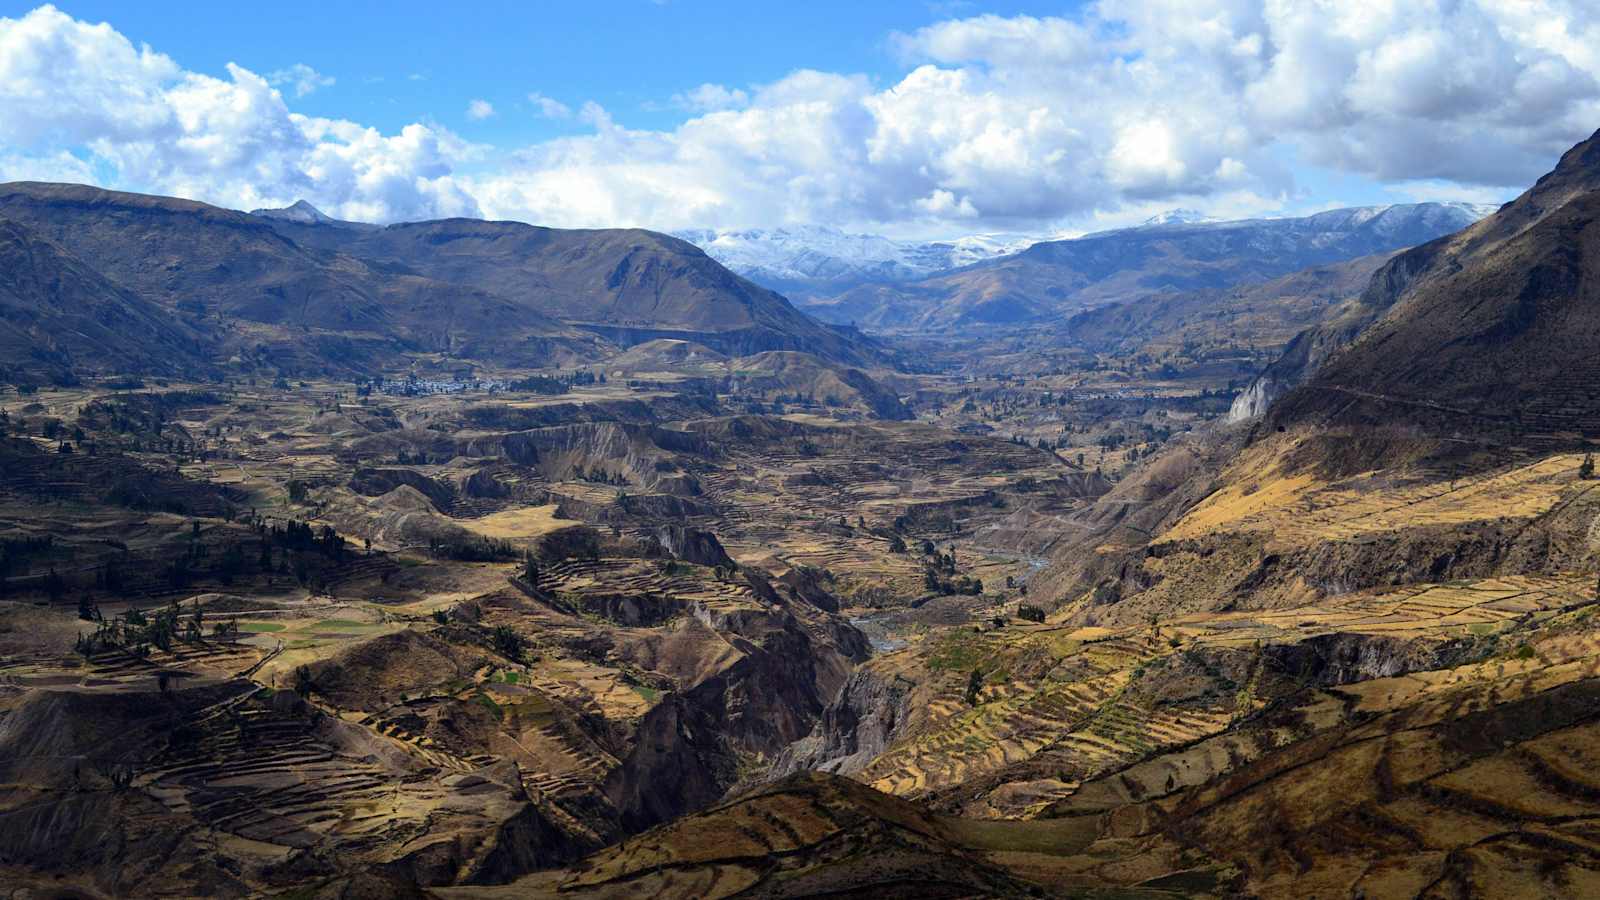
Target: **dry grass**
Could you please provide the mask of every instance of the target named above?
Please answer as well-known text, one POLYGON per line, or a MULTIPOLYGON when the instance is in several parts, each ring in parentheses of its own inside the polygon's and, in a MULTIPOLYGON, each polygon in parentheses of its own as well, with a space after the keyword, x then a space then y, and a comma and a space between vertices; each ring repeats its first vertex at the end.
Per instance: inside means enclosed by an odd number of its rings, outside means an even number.
POLYGON ((1220 531, 1251 531, 1271 534, 1274 545, 1294 547, 1402 529, 1504 519, 1531 519, 1548 511, 1575 489, 1571 477, 1581 462, 1581 455, 1561 454, 1515 468, 1466 478, 1397 485, 1365 475, 1330 484, 1317 482, 1310 474, 1286 476, 1275 470, 1246 479, 1235 475, 1227 486, 1211 495, 1159 538, 1168 541, 1202 538, 1220 531))
POLYGON ((557 503, 538 506, 526 507, 498 512, 481 518, 457 520, 457 524, 485 537, 505 540, 534 538, 573 524, 570 520, 556 518, 557 503))

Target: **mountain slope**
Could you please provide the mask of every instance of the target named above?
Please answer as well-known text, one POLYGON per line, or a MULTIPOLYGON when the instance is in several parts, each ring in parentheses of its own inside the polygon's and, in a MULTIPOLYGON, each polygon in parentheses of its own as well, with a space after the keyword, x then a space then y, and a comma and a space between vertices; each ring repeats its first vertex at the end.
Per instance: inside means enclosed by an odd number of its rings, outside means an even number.
POLYGON ((871 343, 851 333, 824 326, 794 308, 783 297, 733 274, 687 241, 638 229, 560 230, 517 223, 456 219, 394 225, 374 230, 271 219, 270 225, 301 243, 372 261, 376 265, 487 291, 627 345, 664 337, 691 340, 734 355, 771 350, 807 350, 837 361, 861 363, 878 355, 871 343))
POLYGON ((176 375, 207 369, 208 345, 197 332, 164 310, 112 284, 56 244, 44 240, 17 222, 0 219, 0 381, 19 383, 67 381, 78 375, 128 373, 176 375))
POLYGON ((1412 246, 1458 230, 1487 212, 1484 208, 1460 204, 1420 204, 1335 210, 1301 218, 1248 220, 1229 222, 1170 222, 1094 234, 1071 240, 1036 243, 1023 252, 924 280, 896 286, 874 285, 853 290, 807 309, 832 321, 854 321, 870 329, 936 331, 976 324, 1008 324, 1072 314, 1102 304, 1165 292, 1225 289, 1278 277, 1298 270, 1412 246))
POLYGON ((1360 332, 1342 343, 1327 327, 1300 341, 1322 340, 1326 348, 1312 377, 1270 409, 1268 424, 1273 427, 1345 425, 1419 425, 1435 437, 1464 433, 1472 439, 1530 438, 1600 434, 1600 369, 1593 354, 1600 332, 1600 140, 1600 133, 1569 151, 1554 170, 1521 197, 1471 229, 1402 254, 1378 272, 1358 303, 1343 316, 1343 328, 1360 332))
POLYGON ((1002 869, 968 846, 960 823, 928 813, 916 805, 837 776, 810 771, 746 793, 723 804, 657 828, 588 857, 567 869, 538 873, 504 886, 444 888, 439 894, 461 900, 563 895, 581 898, 644 896, 667 898, 784 897, 1019 897, 1039 894, 1038 888, 1002 869))
POLYGON ((895 393, 859 369, 847 367, 833 367, 812 354, 790 351, 770 351, 733 360, 729 366, 731 385, 741 393, 756 393, 779 400, 798 394, 832 407, 847 406, 860 409, 878 418, 890 420, 909 420, 914 416, 895 393))
POLYGON ((14 183, 0 186, 0 214, 22 223, 92 264, 102 275, 148 301, 192 315, 206 327, 234 342, 234 351, 265 347, 261 361, 289 371, 364 369, 394 362, 405 353, 434 352, 521 365, 539 365, 591 354, 594 340, 509 300, 469 286, 455 285, 404 271, 383 270, 351 256, 306 247, 278 233, 262 219, 186 200, 107 191, 80 185, 14 183))
POLYGON ((1192 345, 1202 349, 1211 344, 1230 344, 1257 347, 1282 347, 1306 328, 1315 324, 1332 308, 1359 295, 1375 271, 1387 260, 1387 255, 1373 255, 1306 269, 1264 282, 1224 292, 1207 291, 1172 294, 1101 306, 1075 315, 1063 325, 1064 339, 1100 352, 1132 354, 1158 347, 1192 345))

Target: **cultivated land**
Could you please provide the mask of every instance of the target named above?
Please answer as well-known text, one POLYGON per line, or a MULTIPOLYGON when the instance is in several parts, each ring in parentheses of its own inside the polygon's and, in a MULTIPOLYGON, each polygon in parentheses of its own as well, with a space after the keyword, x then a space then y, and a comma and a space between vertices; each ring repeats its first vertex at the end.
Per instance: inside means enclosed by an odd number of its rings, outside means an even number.
POLYGON ((870 646, 851 618, 913 614, 877 626, 910 633, 933 628, 911 608, 933 598, 937 621, 966 621, 1011 604, 1035 554, 1102 483, 1048 451, 917 423, 875 420, 802 398, 785 416, 730 414, 763 397, 706 399, 669 370, 654 378, 575 385, 556 397, 480 387, 383 391, 328 381, 80 387, 6 396, 5 499, 0 518, 7 556, 0 728, 10 748, 4 830, 17 876, 112 893, 130 888, 125 866, 56 843, 112 808, 138 828, 125 837, 159 858, 180 851, 207 861, 154 874, 175 891, 198 883, 224 893, 271 891, 380 866, 402 881, 430 884, 506 879, 534 867, 568 861, 634 831, 710 803, 737 784, 760 778, 786 745, 804 736, 870 646))
MULTIPOLYGON (((873 882, 892 892, 1130 891, 1137 896, 1361 890, 1425 881, 1481 886, 1490 869, 1512 889, 1584 882, 1584 856, 1504 869, 1528 848, 1485 836, 1541 828, 1538 848, 1565 847, 1591 803, 1578 753, 1585 719, 1566 714, 1598 671, 1594 579, 1582 566, 1594 499, 1578 452, 1519 458, 1500 465, 1331 474, 1293 466, 1304 442, 1273 441, 1232 456, 1221 486, 1139 542, 1095 513, 1137 482, 1000 434, 1025 405, 983 404, 958 415, 996 430, 957 432, 938 398, 907 423, 821 406, 749 415, 738 397, 705 398, 670 370, 542 397, 502 391, 359 395, 350 384, 88 386, 7 397, 7 601, 1 727, 16 754, 4 815, 16 877, 113 893, 127 869, 55 842, 115 809, 145 854, 203 850, 206 863, 160 870, 167 883, 243 893, 386 879, 434 885, 511 881, 505 892, 608 896, 622 885, 670 896, 735 896, 873 882), (1331 591, 1302 564, 1250 580, 1264 556, 1348 559, 1331 548, 1445 544, 1488 529, 1567 550, 1498 569, 1384 587, 1388 570, 1331 591), (1114 557, 1138 550, 1141 589, 1118 599, 1059 592, 1063 546, 1114 557), (1228 829, 1258 832, 1263 809, 1306 809, 1295 797, 1321 783, 1350 798, 1240 846, 1228 829), (1474 727, 1522 729, 1515 737, 1447 752, 1431 743, 1474 727), (1393 786, 1365 795, 1349 781, 1362 766, 1392 767, 1393 786), (176 621, 166 648, 126 619, 176 621), (73 642, 121 619, 123 634, 76 652, 73 642), (1365 843, 1318 844, 1359 821, 1365 843), (86 716, 90 732, 59 730, 86 716)), ((1032 406, 1088 418, 1084 400, 1032 406)), ((1191 438, 1179 430, 1148 454, 1177 453, 1191 438)), ((962 388, 935 376, 926 397, 962 388)))
POLYGON ((373 320, 273 322, 253 289, 224 292, 219 313, 137 267, 118 230, 88 217, 77 231, 53 217, 75 190, 21 185, 0 198, 34 224, 13 238, 40 267, 1 300, 39 306, 37 322, 80 322, 48 287, 79 283, 106 312, 150 325, 182 356, 136 376, 77 363, 94 345, 134 352, 97 330, 0 376, 0 698, 0 880, 37 896, 572 897, 1584 897, 1600 892, 1600 496, 1594 463, 1600 408, 1588 386, 1596 144, 1579 145, 1526 196, 1464 232, 1412 249, 1073 317, 1074 336, 997 331, 891 347, 819 325, 674 241, 636 231, 593 234, 603 273, 539 248, 583 246, 584 235, 455 222, 380 229, 272 224, 207 207, 118 195, 103 202, 163 211, 141 234, 179 255, 222 229, 282 287, 343 285, 342 308, 373 320), (592 292, 607 314, 591 322, 577 299, 516 292, 539 277, 592 292), (448 336, 427 331, 441 296, 477 311, 448 336), (481 329, 520 308, 549 308, 519 336, 481 329), (84 268, 101 249, 133 288, 84 268), (80 247, 72 259, 32 230, 80 247))

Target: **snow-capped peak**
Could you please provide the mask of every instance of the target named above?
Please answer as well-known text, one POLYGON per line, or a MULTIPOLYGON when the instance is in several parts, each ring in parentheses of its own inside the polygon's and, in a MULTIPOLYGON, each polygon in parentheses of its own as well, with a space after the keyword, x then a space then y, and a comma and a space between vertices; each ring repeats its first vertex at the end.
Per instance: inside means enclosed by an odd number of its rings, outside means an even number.
POLYGON ((334 218, 328 216, 306 201, 302 199, 287 207, 278 209, 258 209, 251 211, 251 215, 306 224, 327 224, 337 222, 334 218))
POLYGON ((904 241, 876 235, 845 232, 828 226, 798 225, 763 229, 699 229, 676 232, 676 236, 697 245, 715 259, 734 270, 760 281, 775 283, 818 284, 848 280, 896 281, 916 278, 1022 250, 1037 239, 1017 235, 981 234, 940 241, 904 241))
POLYGON ((1179 208, 1166 211, 1151 217, 1141 223, 1141 227, 1186 224, 1196 224, 1216 222, 1216 218, 1192 209, 1179 208))

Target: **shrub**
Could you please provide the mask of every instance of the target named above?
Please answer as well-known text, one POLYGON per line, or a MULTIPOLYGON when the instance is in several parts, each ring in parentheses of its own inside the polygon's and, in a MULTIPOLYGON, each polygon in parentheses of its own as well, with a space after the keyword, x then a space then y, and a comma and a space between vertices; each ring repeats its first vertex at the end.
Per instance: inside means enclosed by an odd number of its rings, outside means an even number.
POLYGON ((501 625, 495 627, 491 635, 494 648, 496 652, 510 660, 521 662, 526 646, 526 640, 510 627, 501 625))

